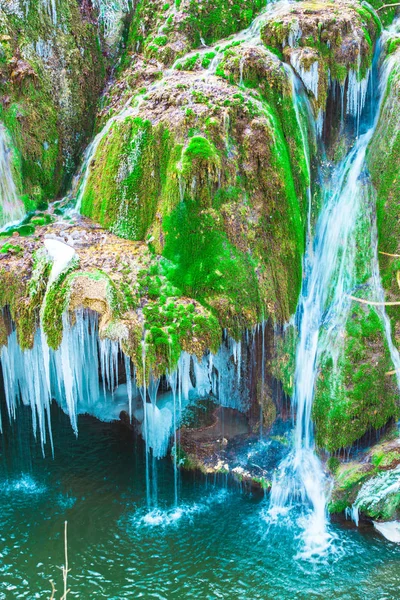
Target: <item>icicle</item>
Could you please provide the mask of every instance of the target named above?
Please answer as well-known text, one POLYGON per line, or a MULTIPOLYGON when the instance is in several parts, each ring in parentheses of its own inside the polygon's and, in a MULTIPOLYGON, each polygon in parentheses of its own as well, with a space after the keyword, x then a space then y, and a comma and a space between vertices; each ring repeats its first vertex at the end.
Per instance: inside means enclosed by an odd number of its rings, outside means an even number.
POLYGON ((129 12, 131 5, 130 0, 93 0, 93 6, 99 11, 99 20, 103 27, 105 37, 109 43, 113 43, 120 29, 122 20, 125 14, 129 12))
POLYGON ((289 31, 288 40, 288 45, 292 48, 296 47, 302 36, 302 31, 298 20, 294 19, 292 23, 290 33, 289 31))
POLYGON ((316 59, 307 70, 303 65, 304 56, 302 51, 291 52, 290 59, 291 64, 301 79, 306 89, 313 94, 316 100, 318 99, 319 73, 319 63, 316 59))
POLYGON ((260 439, 262 439, 263 431, 263 408, 265 389, 265 321, 263 321, 261 325, 262 335, 262 354, 261 377, 261 391, 260 412, 260 439))
POLYGON ((243 86, 243 72, 245 60, 245 56, 243 56, 240 58, 239 69, 239 86, 243 86))
POLYGON ((143 435, 147 447, 152 450, 152 453, 155 458, 163 458, 167 453, 170 436, 172 432, 173 420, 172 412, 166 407, 159 409, 156 404, 146 402, 144 405, 145 419, 145 426, 143 429, 143 435))
POLYGON ((126 371, 127 389, 128 401, 129 411, 128 412, 130 421, 132 421, 132 405, 133 395, 132 380, 130 364, 130 357, 124 354, 125 373, 126 371))
MULTIPOLYGON (((39 437, 43 449, 46 442, 46 421, 51 445, 50 405, 53 398, 69 416, 73 430, 78 433, 77 414, 90 413, 106 421, 118 418, 121 408, 125 410, 125 406, 113 401, 113 397, 107 390, 118 384, 118 363, 119 343, 110 341, 105 344, 99 343, 99 349, 102 348, 103 355, 101 360, 103 383, 106 387, 106 396, 103 403, 100 400, 98 336, 98 316, 94 313, 88 313, 81 310, 75 312, 75 322, 72 326, 67 314, 63 314, 63 337, 59 348, 55 351, 50 348, 41 329, 36 332, 32 349, 23 351, 19 347, 15 330, 10 334, 6 346, 2 348, 0 355, 5 385, 7 410, 10 419, 15 418, 17 405, 20 401, 31 407, 33 429, 34 435, 39 437)), ((133 390, 130 375, 127 381, 127 395, 131 406, 133 390)))
POLYGON ((177 395, 178 373, 175 369, 174 373, 168 374, 168 381, 170 385, 172 391, 173 397, 173 420, 174 444, 174 453, 173 457, 174 463, 174 492, 175 506, 179 505, 178 504, 178 472, 177 463, 178 449, 177 430, 178 426, 177 411, 177 403, 176 405, 177 395))
POLYGON ((360 80, 359 77, 359 72, 350 69, 348 76, 347 105, 346 113, 356 119, 357 136, 358 136, 360 119, 362 111, 365 105, 367 94, 370 75, 370 70, 368 70, 364 79, 360 80))
POLYGON ((322 109, 320 109, 315 123, 316 131, 317 136, 320 138, 322 137, 324 120, 324 113, 322 109))

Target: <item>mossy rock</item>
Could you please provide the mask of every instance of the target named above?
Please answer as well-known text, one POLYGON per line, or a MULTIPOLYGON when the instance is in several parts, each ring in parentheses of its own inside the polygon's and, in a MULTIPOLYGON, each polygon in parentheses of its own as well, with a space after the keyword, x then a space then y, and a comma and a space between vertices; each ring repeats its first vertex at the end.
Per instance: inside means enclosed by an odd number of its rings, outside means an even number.
POLYGON ((351 308, 346 327, 343 346, 335 363, 332 357, 326 355, 321 362, 312 414, 316 425, 316 440, 318 446, 332 452, 351 446, 365 434, 371 430, 379 430, 399 416, 398 390, 394 379, 386 375, 392 368, 392 364, 383 324, 380 316, 374 308, 354 302, 351 308))

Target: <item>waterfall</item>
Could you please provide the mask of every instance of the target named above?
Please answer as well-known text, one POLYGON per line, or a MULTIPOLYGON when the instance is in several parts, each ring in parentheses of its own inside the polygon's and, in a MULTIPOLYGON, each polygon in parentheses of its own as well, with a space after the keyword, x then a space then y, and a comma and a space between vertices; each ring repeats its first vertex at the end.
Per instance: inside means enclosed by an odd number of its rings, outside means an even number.
POLYGON ((21 220, 24 215, 24 207, 19 197, 17 187, 13 179, 12 158, 12 151, 5 127, 0 122, 0 228, 17 221, 21 220))
MULTIPOLYGON (((325 477, 319 460, 315 453, 312 417, 312 407, 318 370, 318 359, 322 349, 328 349, 335 344, 339 332, 343 331, 350 306, 349 296, 354 284, 356 245, 354 233, 357 220, 370 197, 371 185, 366 176, 365 154, 379 118, 380 99, 377 99, 375 112, 362 135, 358 138, 346 157, 333 169, 323 189, 323 203, 321 212, 315 228, 315 233, 304 259, 304 278, 296 316, 299 333, 294 382, 293 408, 295 413, 294 448, 280 466, 274 478, 271 494, 269 517, 273 522, 288 513, 296 501, 300 499, 303 505, 300 523, 303 529, 304 556, 323 553, 330 545, 331 536, 327 528, 325 477)), ((390 71, 390 60, 382 71, 379 89, 381 99, 385 89, 390 71)), ((364 93, 355 94, 361 104, 365 104, 364 93)), ((362 109, 355 107, 354 114, 359 115, 362 109)), ((375 59, 375 65, 379 55, 379 47, 375 59)))

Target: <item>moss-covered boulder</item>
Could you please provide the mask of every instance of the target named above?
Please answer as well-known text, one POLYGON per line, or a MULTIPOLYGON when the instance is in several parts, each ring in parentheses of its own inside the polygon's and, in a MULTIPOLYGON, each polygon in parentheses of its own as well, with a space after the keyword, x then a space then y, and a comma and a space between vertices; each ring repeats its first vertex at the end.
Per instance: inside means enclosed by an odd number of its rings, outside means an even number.
POLYGON ((129 31, 126 53, 122 63, 124 67, 128 66, 132 54, 140 52, 147 58, 155 59, 164 65, 170 65, 178 58, 188 53, 191 49, 213 44, 218 41, 248 27, 258 12, 265 8, 264 0, 248 0, 225 2, 221 0, 205 0, 201 3, 194 0, 181 0, 166 2, 162 0, 142 0, 137 6, 129 31))
POLYGON ((394 368, 385 336, 383 321, 375 308, 354 302, 350 310, 340 350, 335 354, 327 354, 321 359, 320 372, 313 408, 313 416, 316 426, 316 440, 319 447, 332 453, 343 448, 350 447, 365 434, 373 430, 378 431, 391 421, 399 417, 398 389, 394 378, 386 374, 394 368))
POLYGON ((125 353, 133 359, 139 379, 143 376, 143 352, 147 376, 151 370, 157 376, 174 369, 183 349, 201 359, 206 350, 217 351, 221 338, 221 328, 215 316, 196 300, 183 296, 180 290, 173 287, 165 273, 168 269, 166 261, 152 252, 146 244, 121 239, 84 219, 77 223, 67 222, 36 227, 35 236, 3 238, 0 254, 0 308, 5 309, 16 329, 20 346, 24 349, 33 347, 35 333, 41 326, 51 348, 57 349, 62 341, 63 331, 62 315, 66 312, 73 314, 78 309, 92 310, 99 314, 99 336, 119 341, 125 353), (71 259, 56 276, 52 276, 53 258, 46 248, 49 242, 60 246, 62 255, 72 251, 71 259))
POLYGON ((387 437, 392 438, 381 442, 354 457, 351 461, 343 461, 337 458, 331 458, 328 464, 334 476, 334 485, 328 507, 330 514, 339 514, 353 507, 363 517, 376 520, 390 520, 399 516, 400 504, 400 475, 399 471, 400 459, 400 452, 399 441, 394 431, 387 437))
POLYGON ((286 82, 284 103, 291 118, 291 128, 285 124, 277 106, 263 98, 260 94, 241 90, 219 77, 204 78, 194 73, 172 74, 141 99, 138 117, 133 106, 130 117, 115 120, 105 133, 88 165, 87 177, 81 191, 81 212, 123 237, 139 240, 150 239, 154 248, 171 262, 169 278, 183 293, 196 298, 215 311, 224 327, 233 331, 256 323, 264 314, 283 322, 294 312, 301 283, 301 260, 304 246, 307 178, 302 140, 293 106, 290 85, 286 82), (301 155, 302 166, 292 169, 301 155))

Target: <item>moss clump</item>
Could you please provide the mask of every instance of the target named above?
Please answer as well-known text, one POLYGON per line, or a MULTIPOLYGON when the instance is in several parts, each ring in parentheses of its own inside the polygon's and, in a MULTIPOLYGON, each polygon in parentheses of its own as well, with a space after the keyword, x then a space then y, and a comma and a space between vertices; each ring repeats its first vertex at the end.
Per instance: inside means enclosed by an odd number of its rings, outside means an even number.
POLYGON ((364 481, 368 480, 371 475, 371 470, 368 466, 364 466, 358 463, 337 464, 337 458, 334 463, 335 486, 330 500, 328 504, 328 511, 332 514, 339 514, 344 512, 346 508, 350 508, 355 501, 358 493, 364 481))
POLYGON ((5 254, 9 253, 18 254, 22 253, 22 249, 20 245, 14 244, 7 242, 1 247, 0 252, 0 253, 5 254))
MULTIPOLYGON (((149 58, 155 58, 166 65, 170 65, 177 59, 192 49, 200 47, 204 44, 210 45, 219 40, 248 27, 256 15, 265 5, 264 0, 242 0, 241 2, 227 3, 220 0, 206 0, 200 3, 195 0, 188 0, 183 7, 180 2, 175 4, 176 10, 170 6, 166 8, 158 2, 141 0, 135 6, 135 13, 130 26, 126 47, 126 51, 121 62, 120 72, 129 65, 131 54, 139 52, 149 58), (142 28, 142 23, 146 23, 146 29, 142 28)), ((195 55, 184 62, 178 64, 178 68, 185 70, 193 70, 197 65, 199 55, 195 55)), ((209 52, 205 57, 203 67, 207 68, 211 59, 209 52)))
POLYGON ((293 395, 294 376, 295 370, 296 350, 298 341, 298 333, 294 325, 289 325, 280 335, 276 335, 273 355, 270 360, 270 367, 272 375, 281 382, 285 393, 291 398, 293 395))
POLYGON ((254 265, 248 257, 234 247, 229 241, 220 221, 212 210, 204 210, 194 199, 178 205, 172 214, 164 219, 165 241, 164 255, 169 261, 165 266, 169 280, 186 295, 197 299, 207 306, 218 302, 218 298, 226 298, 219 310, 224 326, 228 325, 231 315, 247 315, 249 324, 256 321, 261 307, 254 265))
POLYGON ((54 281, 46 291, 41 309, 41 324, 46 335, 47 342, 50 348, 57 349, 61 343, 63 335, 63 324, 62 317, 68 306, 68 296, 70 289, 70 281, 69 274, 78 267, 78 261, 74 260, 65 271, 60 274, 56 281, 54 281))
POLYGON ((200 46, 202 38, 208 46, 209 45, 249 26, 256 14, 264 7, 265 3, 261 0, 243 0, 240 2, 227 3, 222 0, 207 0, 200 4, 195 0, 190 0, 187 19, 183 21, 180 27, 186 32, 193 46, 200 46))

